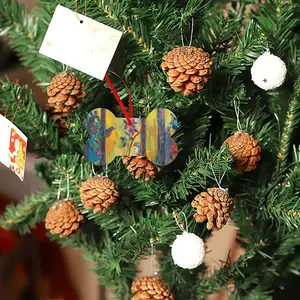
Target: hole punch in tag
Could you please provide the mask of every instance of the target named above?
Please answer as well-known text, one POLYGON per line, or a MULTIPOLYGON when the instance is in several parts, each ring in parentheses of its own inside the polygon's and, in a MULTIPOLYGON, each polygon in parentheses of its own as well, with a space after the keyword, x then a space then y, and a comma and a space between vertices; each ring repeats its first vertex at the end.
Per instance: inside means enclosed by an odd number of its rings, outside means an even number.
POLYGON ((42 54, 80 71, 85 73, 98 79, 103 80, 122 36, 122 32, 78 13, 62 6, 58 5, 55 10, 42 44, 39 51, 42 54))
POLYGON ((0 136, 1 140, 0 147, 0 162, 3 164, 13 172, 23 181, 24 179, 25 167, 27 147, 27 138, 12 122, 7 119, 2 115, 0 115, 0 136))

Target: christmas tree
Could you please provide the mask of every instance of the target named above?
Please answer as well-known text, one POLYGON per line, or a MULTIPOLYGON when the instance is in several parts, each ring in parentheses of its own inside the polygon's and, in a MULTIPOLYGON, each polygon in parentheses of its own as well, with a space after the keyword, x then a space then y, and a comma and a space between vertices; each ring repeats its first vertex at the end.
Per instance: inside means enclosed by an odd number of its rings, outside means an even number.
MULTIPOLYGON (((17 1, 1 0, 0 5, 0 32, 19 55, 21 63, 30 69, 36 81, 49 96, 47 108, 37 105, 32 91, 25 85, 7 80, 0 81, 0 106, 2 115, 9 106, 7 115, 26 134, 34 150, 38 155, 48 160, 36 165, 37 174, 49 185, 48 192, 33 194, 16 206, 8 206, 0 223, 3 228, 17 230, 22 234, 28 233, 37 223, 45 221, 51 237, 63 246, 71 245, 81 250, 87 259, 95 263, 95 270, 102 284, 112 287, 117 299, 202 299, 233 282, 234 288, 230 295, 234 299, 273 299, 280 289, 288 289, 299 274, 300 218, 300 150, 299 146, 300 88, 299 6, 296 1, 242 1, 166 0, 161 1, 135 0, 39 1, 38 8, 29 13, 17 1), (167 108, 176 116, 167 128, 178 148, 178 154, 172 163, 161 166, 137 152, 135 157, 124 153, 106 166, 91 163, 87 158, 86 145, 92 137, 86 126, 88 120, 96 126, 94 143, 91 151, 101 160, 96 145, 115 132, 108 128, 101 136, 97 117, 91 118, 90 111, 101 107, 108 109, 119 118, 125 118, 107 83, 71 68, 38 53, 55 9, 58 4, 124 32, 107 74, 124 104, 128 108, 128 88, 132 97, 133 117, 146 118, 154 109, 167 108), (246 252, 235 263, 225 265, 211 276, 207 278, 205 266, 201 264, 205 250, 203 244, 213 231, 221 229, 231 218, 239 229, 240 243, 246 252), (159 261, 159 278, 154 277, 135 279, 138 261, 154 251, 159 261)), ((128 137, 133 140, 134 126, 127 121, 128 137)), ((166 151, 176 154, 176 145, 171 143, 166 151)), ((84 42, 79 31, 77 45, 84 42)), ((72 47, 63 50, 72 55, 72 47)))

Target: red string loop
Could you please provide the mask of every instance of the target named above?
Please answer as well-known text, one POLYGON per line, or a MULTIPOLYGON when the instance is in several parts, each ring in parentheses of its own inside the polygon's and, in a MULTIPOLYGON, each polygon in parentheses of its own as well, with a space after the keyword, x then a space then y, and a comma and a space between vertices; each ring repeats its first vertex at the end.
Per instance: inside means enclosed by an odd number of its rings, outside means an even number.
POLYGON ((114 72, 110 70, 107 70, 111 73, 118 77, 123 83, 124 84, 128 94, 129 104, 129 114, 127 111, 118 93, 110 80, 107 75, 105 75, 105 79, 111 90, 115 98, 120 106, 123 113, 129 125, 132 126, 132 123, 131 118, 133 118, 133 104, 131 94, 129 89, 125 82, 119 75, 114 72))

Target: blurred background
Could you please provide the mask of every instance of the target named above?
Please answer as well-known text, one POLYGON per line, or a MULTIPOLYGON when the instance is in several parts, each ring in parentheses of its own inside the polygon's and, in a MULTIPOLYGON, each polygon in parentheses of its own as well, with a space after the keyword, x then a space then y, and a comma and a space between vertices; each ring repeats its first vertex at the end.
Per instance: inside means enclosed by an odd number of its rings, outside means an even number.
MULTIPOLYGON (((8 232, 0 228, 0 299, 11 300, 33 300, 37 299, 48 300, 106 300, 113 299, 110 291, 97 282, 97 278, 91 270, 93 266, 83 258, 77 250, 70 248, 61 249, 47 238, 43 224, 39 224, 31 235, 21 236, 14 232, 8 232)), ((25 181, 21 182, 12 172, 0 164, 0 214, 7 204, 22 201, 25 195, 47 188, 34 176, 34 165, 38 159, 34 153, 29 153, 26 162, 25 181)), ((237 259, 243 250, 237 246, 236 239, 237 230, 232 223, 227 225, 220 231, 215 233, 207 242, 207 254, 205 262, 208 267, 208 276, 216 270, 237 259)), ((19 64, 17 56, 10 50, 5 41, 0 39, 0 79, 7 75, 10 80, 19 80, 21 84, 27 83, 36 93, 36 102, 42 104, 46 103, 47 98, 40 88, 32 84, 32 78, 28 71, 19 64)), ((151 263, 149 259, 140 262, 140 275, 150 275, 151 263)), ((220 291, 219 295, 212 295, 209 300, 218 300, 227 298, 225 291, 220 291)), ((29 10, 35 5, 35 0, 19 0, 20 3, 26 4, 29 10)))

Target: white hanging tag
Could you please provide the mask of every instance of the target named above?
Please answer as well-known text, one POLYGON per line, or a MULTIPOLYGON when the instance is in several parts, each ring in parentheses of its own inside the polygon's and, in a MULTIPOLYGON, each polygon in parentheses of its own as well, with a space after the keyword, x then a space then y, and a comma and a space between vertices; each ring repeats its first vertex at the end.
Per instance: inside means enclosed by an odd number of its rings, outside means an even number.
POLYGON ((27 146, 27 138, 12 122, 7 119, 2 115, 0 115, 0 137, 1 141, 0 146, 0 162, 4 164, 8 168, 12 171, 23 181, 24 179, 25 166, 27 146))
POLYGON ((103 80, 122 36, 122 32, 82 15, 75 12, 60 5, 58 5, 55 10, 42 44, 40 48, 39 53, 49 57, 98 79, 103 80))

